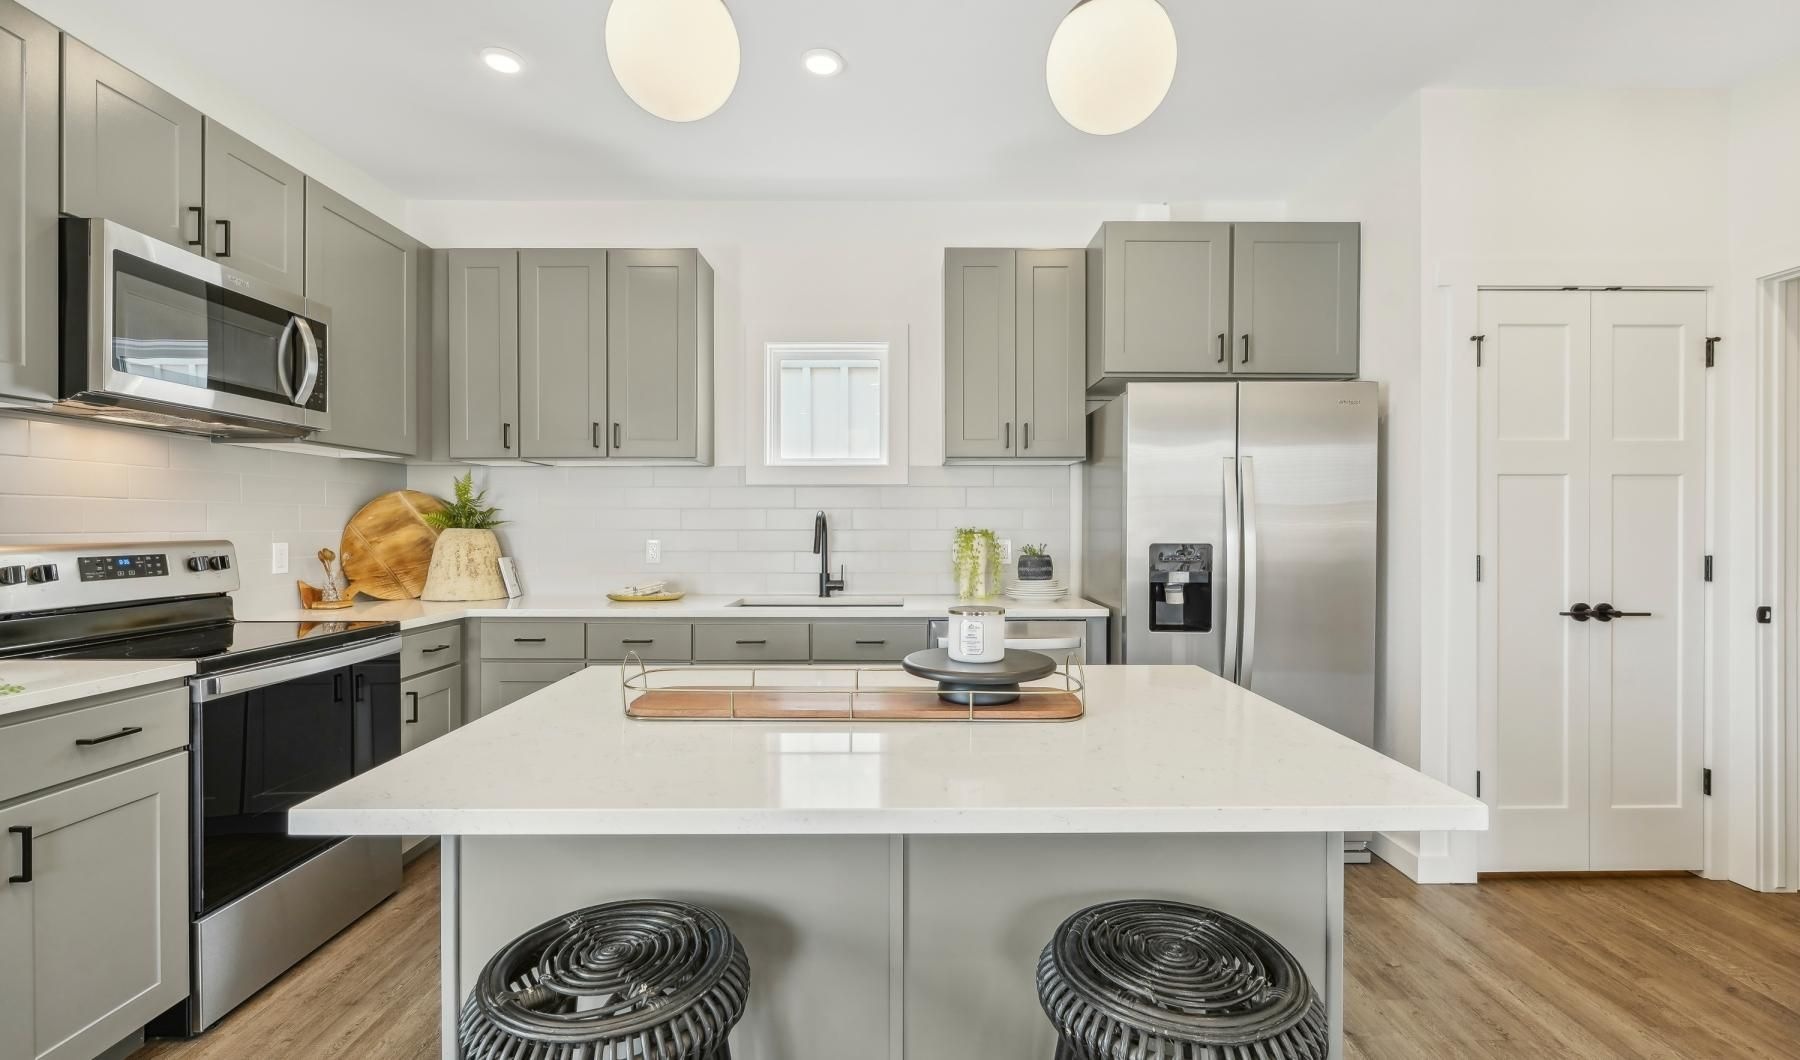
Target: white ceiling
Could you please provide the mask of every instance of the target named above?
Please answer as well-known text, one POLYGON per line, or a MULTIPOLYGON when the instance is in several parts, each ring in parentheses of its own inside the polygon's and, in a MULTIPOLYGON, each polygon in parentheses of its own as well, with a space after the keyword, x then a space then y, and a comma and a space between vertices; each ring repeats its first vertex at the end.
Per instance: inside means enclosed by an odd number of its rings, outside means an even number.
POLYGON ((1043 81, 1045 47, 1071 0, 730 0, 743 46, 742 74, 733 98, 714 117, 689 125, 667 124, 635 108, 612 78, 603 55, 604 0, 82 0, 113 26, 226 84, 410 198, 747 199, 773 198, 1152 201, 1277 198, 1312 164, 1422 86, 1724 86, 1793 59, 1800 39, 1800 2, 1766 0, 1165 0, 1180 35, 1180 67, 1168 101, 1146 124, 1114 138, 1093 138, 1067 127, 1052 109, 1043 81), (821 45, 841 51, 849 68, 836 80, 821 81, 802 72, 800 54, 821 45), (487 44, 511 48, 527 60, 526 74, 510 80, 485 70, 476 53, 487 44))

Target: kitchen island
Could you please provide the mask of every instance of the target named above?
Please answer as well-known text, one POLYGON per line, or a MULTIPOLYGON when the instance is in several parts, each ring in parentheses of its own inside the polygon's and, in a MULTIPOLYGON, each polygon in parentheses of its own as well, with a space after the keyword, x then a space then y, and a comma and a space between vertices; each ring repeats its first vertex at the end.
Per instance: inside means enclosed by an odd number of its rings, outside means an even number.
POLYGON ((1293 951, 1327 1002, 1335 1057, 1342 1053, 1342 832, 1482 829, 1485 805, 1196 667, 1089 667, 1085 717, 1069 722, 647 722, 624 717, 619 668, 594 666, 302 804, 290 814, 290 828, 301 834, 443 835, 445 1057, 454 1057, 454 1015, 481 965, 503 944, 532 925, 586 904, 647 894, 696 901, 720 910, 744 943, 753 966, 750 1008, 732 1038, 738 1060, 1045 1058, 1055 1042, 1035 999, 1034 962, 1059 921, 1083 905, 1122 896, 1164 897, 1217 907, 1267 930, 1293 951))

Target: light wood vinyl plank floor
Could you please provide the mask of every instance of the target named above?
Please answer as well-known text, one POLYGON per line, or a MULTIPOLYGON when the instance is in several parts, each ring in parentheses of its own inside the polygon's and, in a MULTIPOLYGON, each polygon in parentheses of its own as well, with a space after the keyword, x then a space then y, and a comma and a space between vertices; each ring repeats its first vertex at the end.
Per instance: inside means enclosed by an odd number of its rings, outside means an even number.
MULTIPOLYGON (((1382 862, 1346 868, 1346 1060, 1554 1057, 1606 1060, 1800 1058, 1800 895, 1759 895, 1731 884, 1684 878, 1498 880, 1470 886, 1417 887, 1382 862)), ((403 890, 194 1042, 152 1042, 132 1060, 240 1060, 253 1057, 430 1060, 438 1056, 438 879, 435 853, 409 865, 403 890)))

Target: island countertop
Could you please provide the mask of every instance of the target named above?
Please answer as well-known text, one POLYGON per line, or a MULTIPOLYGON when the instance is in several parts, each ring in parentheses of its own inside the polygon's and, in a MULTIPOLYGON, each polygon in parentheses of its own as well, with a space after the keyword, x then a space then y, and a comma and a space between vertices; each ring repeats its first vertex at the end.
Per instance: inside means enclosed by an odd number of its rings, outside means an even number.
POLYGON ((1485 804, 1195 666, 1088 667, 1086 716, 1066 722, 723 722, 635 720, 623 716, 619 667, 591 667, 300 804, 288 816, 295 835, 746 835, 1165 833, 1483 829, 1488 816, 1485 804))

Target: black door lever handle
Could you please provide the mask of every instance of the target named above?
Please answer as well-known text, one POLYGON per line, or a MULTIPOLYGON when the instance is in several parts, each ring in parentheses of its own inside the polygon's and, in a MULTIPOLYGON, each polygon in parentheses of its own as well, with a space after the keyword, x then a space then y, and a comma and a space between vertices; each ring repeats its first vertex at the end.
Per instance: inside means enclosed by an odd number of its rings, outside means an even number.
POLYGON ((1632 617, 1651 617, 1651 612, 1631 612, 1614 609, 1610 603, 1603 602, 1593 607, 1593 616, 1599 621, 1608 622, 1615 618, 1632 617))
POLYGON ((1585 622, 1595 615, 1589 605, 1584 602, 1579 602, 1572 605, 1570 610, 1562 611, 1557 614, 1566 617, 1570 617, 1579 622, 1585 622))

